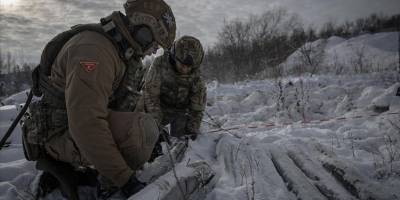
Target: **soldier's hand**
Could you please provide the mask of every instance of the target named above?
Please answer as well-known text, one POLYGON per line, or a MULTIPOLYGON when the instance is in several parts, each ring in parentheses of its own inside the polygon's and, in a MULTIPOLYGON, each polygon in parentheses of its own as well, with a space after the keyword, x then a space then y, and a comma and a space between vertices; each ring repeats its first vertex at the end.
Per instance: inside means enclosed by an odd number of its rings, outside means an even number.
POLYGON ((127 198, 128 198, 138 192, 146 186, 146 184, 142 182, 141 182, 137 179, 135 175, 132 175, 128 181, 125 185, 121 187, 121 191, 123 195, 127 198))
POLYGON ((195 141, 200 133, 199 131, 189 131, 186 133, 186 137, 187 137, 194 141, 194 139, 195 141))
POLYGON ((193 134, 189 136, 191 140, 194 140, 192 141, 196 140, 198 135, 197 134, 193 134))
POLYGON ((159 138, 160 142, 165 142, 169 144, 170 145, 171 145, 170 136, 169 132, 167 128, 168 127, 164 127, 160 129, 160 134, 159 138))

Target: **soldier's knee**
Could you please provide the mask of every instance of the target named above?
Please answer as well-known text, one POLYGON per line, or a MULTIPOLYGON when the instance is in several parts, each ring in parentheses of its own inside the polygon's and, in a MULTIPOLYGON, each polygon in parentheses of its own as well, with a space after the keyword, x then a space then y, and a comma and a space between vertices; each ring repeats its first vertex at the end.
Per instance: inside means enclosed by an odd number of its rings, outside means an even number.
MULTIPOLYGON (((125 126, 125 130, 118 129, 118 130, 113 128, 116 124, 111 123, 110 126, 114 137, 124 159, 131 168, 135 170, 146 162, 150 157, 151 153, 158 138, 159 132, 157 124, 153 118, 148 114, 138 112, 134 113, 129 113, 131 114, 124 113, 124 117, 122 120, 128 121, 129 126, 125 126)), ((122 123, 120 120, 115 120, 114 122, 122 123)))

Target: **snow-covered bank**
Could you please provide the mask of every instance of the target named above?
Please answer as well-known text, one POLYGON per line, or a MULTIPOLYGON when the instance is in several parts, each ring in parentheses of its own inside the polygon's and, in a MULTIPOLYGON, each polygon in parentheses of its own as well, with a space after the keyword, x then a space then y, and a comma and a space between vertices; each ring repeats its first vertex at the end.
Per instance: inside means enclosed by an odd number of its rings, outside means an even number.
POLYGON ((373 71, 395 70, 398 62, 398 32, 381 32, 383 33, 368 34, 364 34, 350 39, 346 39, 335 36, 333 36, 327 39, 321 39, 311 42, 306 43, 287 58, 287 60, 280 65, 284 68, 284 72, 289 74, 301 72, 305 70, 309 71, 313 71, 315 66, 318 72, 324 72, 328 71, 333 73, 342 74, 352 72, 359 73, 373 71))
MULTIPOLYGON (((400 198, 398 187, 400 183, 400 97, 395 95, 400 85, 400 76, 396 73, 375 73, 362 75, 332 76, 294 77, 276 80, 251 81, 226 85, 215 82, 208 84, 208 105, 202 128, 203 134, 195 141, 190 141, 188 149, 180 164, 187 165, 198 160, 206 160, 217 174, 217 185, 207 196, 207 200, 278 199, 286 200, 295 199, 382 199, 392 200, 400 198)), ((38 172, 34 169, 34 163, 24 160, 20 143, 20 132, 18 128, 9 147, 0 151, 0 199, 30 199, 31 190, 38 172)), ((2 124, 9 125, 11 119, 15 114, 15 106, 5 106, 0 108, 2 124)), ((81 196, 90 199, 93 191, 82 188, 80 192, 81 196)), ((62 199, 58 190, 49 195, 46 199, 62 199)))

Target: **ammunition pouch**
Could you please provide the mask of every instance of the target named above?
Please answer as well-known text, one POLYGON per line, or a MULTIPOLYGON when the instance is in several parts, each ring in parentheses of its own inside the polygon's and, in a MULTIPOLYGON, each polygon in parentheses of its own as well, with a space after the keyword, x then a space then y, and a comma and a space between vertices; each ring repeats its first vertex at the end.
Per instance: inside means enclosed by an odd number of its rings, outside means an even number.
POLYGON ((24 152, 26 159, 30 161, 35 161, 40 158, 41 154, 44 153, 43 148, 43 140, 44 136, 43 135, 46 128, 44 123, 42 123, 44 117, 41 111, 41 101, 40 101, 30 103, 29 110, 25 114, 23 121, 22 128, 22 140, 24 152))
POLYGON ((65 109, 58 109, 52 108, 42 100, 33 102, 29 105, 29 109, 24 116, 22 127, 22 142, 25 156, 27 160, 31 161, 35 161, 39 159, 45 152, 44 145, 48 140, 67 129, 68 122, 66 113, 65 109))

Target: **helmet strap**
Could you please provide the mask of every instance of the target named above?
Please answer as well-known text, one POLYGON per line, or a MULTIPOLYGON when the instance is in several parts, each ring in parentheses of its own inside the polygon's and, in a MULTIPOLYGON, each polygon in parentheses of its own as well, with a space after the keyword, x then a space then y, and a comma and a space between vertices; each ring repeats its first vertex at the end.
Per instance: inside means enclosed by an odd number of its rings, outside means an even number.
POLYGON ((176 67, 176 61, 173 53, 171 52, 173 51, 169 51, 169 61, 171 65, 172 65, 175 70, 176 67))
POLYGON ((130 23, 125 19, 126 17, 119 12, 113 12, 112 14, 100 20, 104 31, 110 35, 120 47, 120 51, 124 54, 125 59, 129 60, 136 53, 139 57, 143 54, 139 44, 135 42, 132 38, 127 38, 127 37, 128 30, 124 31, 127 32, 127 33, 124 34, 122 30, 120 30, 127 26, 126 22, 130 23), (120 26, 125 26, 123 27, 120 26))

